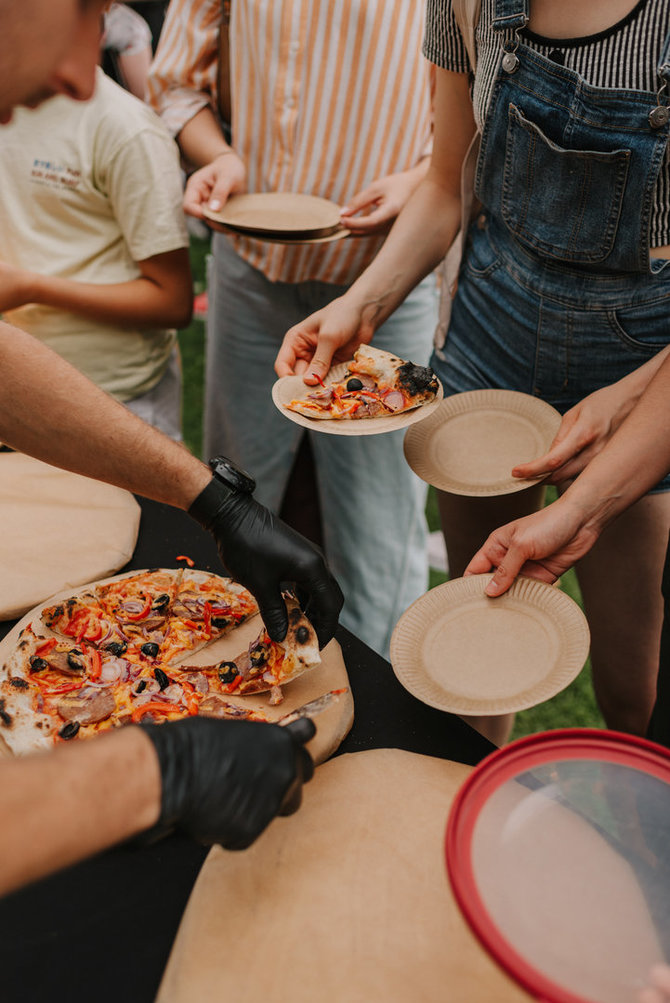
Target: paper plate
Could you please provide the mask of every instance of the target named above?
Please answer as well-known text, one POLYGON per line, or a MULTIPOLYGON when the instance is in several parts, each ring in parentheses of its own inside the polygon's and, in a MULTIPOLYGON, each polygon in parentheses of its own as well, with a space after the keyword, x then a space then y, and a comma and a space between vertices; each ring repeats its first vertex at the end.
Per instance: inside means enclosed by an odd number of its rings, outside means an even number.
POLYGON ((578 605, 559 589, 533 579, 519 577, 507 593, 492 600, 484 594, 492 574, 456 578, 429 591, 409 607, 397 623, 391 639, 390 656, 394 672, 404 687, 422 702, 442 710, 464 715, 503 714, 535 706, 564 689, 580 672, 588 655, 590 634, 586 620, 578 605))
POLYGON ((475 935, 494 958, 535 999, 551 1003, 633 1003, 641 998, 640 991, 654 982, 656 965, 669 963, 670 938, 670 755, 668 750, 630 735, 587 729, 567 729, 523 738, 490 755, 468 776, 452 804, 446 834, 446 861, 453 892, 475 935))
POLYGON ((339 205, 329 200, 306 194, 290 192, 264 192, 231 196, 220 211, 202 210, 207 217, 238 232, 250 235, 262 235, 265 240, 273 235, 294 240, 301 238, 312 239, 330 237, 342 228, 339 205))
MULTIPOLYGON (((281 413, 295 423, 311 430, 338 435, 363 435, 376 434, 398 430, 422 421, 432 415, 439 406, 443 396, 443 389, 440 383, 436 397, 433 401, 397 415, 359 420, 343 420, 313 419, 293 411, 286 406, 290 401, 303 397, 313 389, 305 385, 302 375, 281 377, 272 387, 272 399, 281 413)), ((341 363, 332 367, 324 378, 324 382, 341 379, 347 371, 348 363, 341 363)))
POLYGON ((498 390, 480 390, 449 396, 427 421, 406 435, 404 447, 406 459, 416 474, 434 487, 455 494, 474 496, 500 495, 522 490, 538 481, 511 477, 511 469, 518 464, 539 457, 548 450, 561 422, 561 415, 550 405, 532 396, 512 391, 498 390))

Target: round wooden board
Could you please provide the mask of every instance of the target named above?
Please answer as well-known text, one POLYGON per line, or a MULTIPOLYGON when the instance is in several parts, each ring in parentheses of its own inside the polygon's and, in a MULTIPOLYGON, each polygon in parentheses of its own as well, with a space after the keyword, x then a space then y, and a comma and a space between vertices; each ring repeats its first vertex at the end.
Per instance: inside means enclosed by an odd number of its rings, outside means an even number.
POLYGON ((130 493, 117 487, 57 468, 20 453, 0 453, 0 524, 2 528, 2 549, 3 575, 0 581, 0 620, 10 620, 22 615, 53 593, 112 573, 125 565, 132 555, 136 543, 140 519, 140 507, 130 493))
MULTIPOLYGON (((268 703, 269 693, 263 693, 246 697, 237 697, 234 693, 226 698, 228 702, 262 711, 272 721, 278 720, 293 710, 331 690, 346 688, 346 692, 313 719, 318 731, 307 747, 316 763, 323 762, 336 750, 350 729, 353 722, 354 707, 346 669, 339 644, 334 639, 321 651, 322 663, 283 687, 284 699, 280 705, 272 706, 268 703)), ((224 660, 231 660, 245 650, 262 629, 261 615, 256 615, 221 638, 184 660, 187 665, 205 665, 224 660)), ((41 603, 23 617, 0 643, 0 673, 5 661, 13 650, 22 630, 33 620, 37 620, 36 631, 47 636, 54 636, 39 620, 41 610, 46 606, 75 594, 89 587, 141 574, 143 571, 133 571, 126 574, 114 576, 79 588, 60 592, 41 603)), ((0 758, 12 755, 0 735, 0 758)))
POLYGON ((444 863, 444 833, 451 801, 470 771, 468 766, 394 750, 374 750, 339 757, 319 768, 304 791, 302 808, 293 816, 275 820, 250 849, 241 854, 212 849, 202 869, 188 905, 157 998, 157 1003, 218 1003, 224 999, 240 1003, 312 1003, 318 999, 334 1003, 442 1003, 447 1000, 477 1003, 527 1003, 530 999, 487 955, 469 930, 450 891, 444 863))

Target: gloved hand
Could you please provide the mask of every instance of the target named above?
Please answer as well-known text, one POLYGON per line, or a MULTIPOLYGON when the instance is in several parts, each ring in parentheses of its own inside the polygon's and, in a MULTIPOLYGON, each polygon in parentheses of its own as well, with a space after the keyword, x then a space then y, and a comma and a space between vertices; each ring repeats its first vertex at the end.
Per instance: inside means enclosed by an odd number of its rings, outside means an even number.
POLYGON ((189 508, 189 514, 214 535, 223 564, 231 576, 251 591, 258 603, 263 621, 272 640, 281 642, 286 635, 288 624, 286 606, 281 596, 282 586, 295 584, 295 589, 304 611, 314 626, 321 648, 331 639, 335 631, 343 601, 341 590, 327 567, 322 554, 316 547, 253 499, 252 494, 233 490, 214 478, 189 508))
POLYGON ((312 720, 303 717, 285 726, 251 721, 224 721, 208 718, 194 717, 158 725, 139 724, 152 741, 158 757, 162 782, 161 813, 157 824, 140 838, 150 842, 175 829, 185 831, 204 844, 218 843, 228 850, 246 849, 278 813, 284 815, 295 812, 301 803, 302 784, 310 780, 314 771, 312 759, 303 744, 312 738, 316 730, 312 720))

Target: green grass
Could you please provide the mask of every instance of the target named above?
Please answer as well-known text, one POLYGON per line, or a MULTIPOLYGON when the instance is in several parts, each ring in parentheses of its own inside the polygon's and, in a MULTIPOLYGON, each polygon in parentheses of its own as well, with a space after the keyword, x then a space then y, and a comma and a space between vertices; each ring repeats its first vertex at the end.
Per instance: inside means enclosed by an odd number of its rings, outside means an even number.
MULTIPOLYGON (((541 731, 567 727, 605 727, 596 703, 591 683, 590 664, 588 660, 581 673, 562 693, 540 705, 517 714, 512 738, 541 731)), ((204 322, 195 318, 189 327, 178 333, 182 358, 184 389, 183 414, 185 442, 195 455, 201 456, 204 359, 204 322)), ((191 238, 191 260, 196 294, 205 290, 205 262, 208 249, 207 241, 191 238)), ((562 577, 560 588, 581 605, 581 598, 575 572, 571 571, 562 577)), ((426 510, 429 528, 434 531, 440 528, 435 490, 430 488, 426 510)), ((446 575, 431 569, 430 589, 446 580, 446 575)))

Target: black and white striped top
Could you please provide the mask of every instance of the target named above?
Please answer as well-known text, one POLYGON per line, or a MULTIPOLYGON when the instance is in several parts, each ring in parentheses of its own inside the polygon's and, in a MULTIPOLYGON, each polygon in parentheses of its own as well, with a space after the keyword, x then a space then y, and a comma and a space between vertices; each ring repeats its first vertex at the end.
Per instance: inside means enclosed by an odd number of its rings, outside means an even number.
MULTIPOLYGON (((524 44, 580 74, 592 86, 652 91, 658 91, 657 65, 664 40, 670 30, 670 0, 640 0, 629 14, 606 31, 583 38, 553 40, 541 37, 526 29, 521 33, 524 44)), ((426 57, 439 67, 458 72, 469 72, 470 64, 458 27, 453 16, 451 0, 427 0, 427 19, 423 50, 426 57)), ((473 89, 473 101, 475 118, 480 129, 486 116, 493 85, 499 64, 503 34, 492 29, 494 0, 482 0, 482 11, 477 33, 477 68, 473 89)), ((651 222, 650 247, 670 245, 670 157, 667 152, 655 191, 651 222)))

